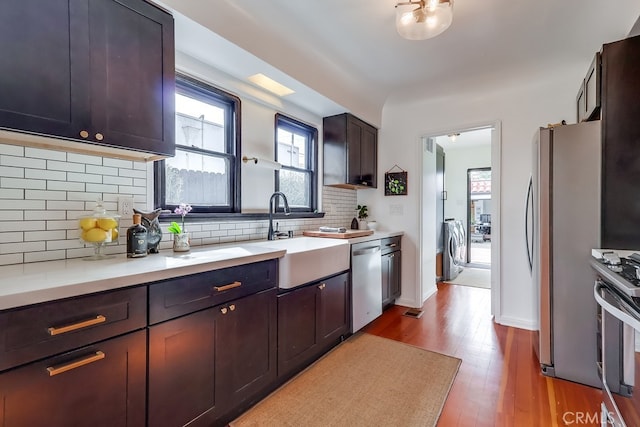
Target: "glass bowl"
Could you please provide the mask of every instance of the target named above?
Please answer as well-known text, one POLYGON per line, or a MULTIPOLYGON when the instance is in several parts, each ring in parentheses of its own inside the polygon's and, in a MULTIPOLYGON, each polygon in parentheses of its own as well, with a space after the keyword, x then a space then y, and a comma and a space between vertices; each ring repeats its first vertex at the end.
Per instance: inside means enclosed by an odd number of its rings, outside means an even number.
POLYGON ((78 226, 80 233, 80 241, 86 245, 90 245, 94 247, 94 254, 84 259, 91 260, 98 260, 112 257, 107 255, 102 251, 107 244, 117 244, 119 235, 119 225, 120 215, 108 213, 103 206, 102 201, 98 201, 92 214, 78 217, 78 226))

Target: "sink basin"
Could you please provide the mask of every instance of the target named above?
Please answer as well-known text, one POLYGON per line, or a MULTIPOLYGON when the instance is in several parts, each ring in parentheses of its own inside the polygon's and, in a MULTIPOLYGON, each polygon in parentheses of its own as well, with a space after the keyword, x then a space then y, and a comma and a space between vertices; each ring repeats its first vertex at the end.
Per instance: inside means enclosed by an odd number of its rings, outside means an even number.
POLYGON ((286 253, 279 261, 279 287, 286 289, 302 285, 333 274, 349 269, 350 261, 350 245, 346 240, 308 237, 298 237, 296 238, 257 242, 253 242, 249 244, 278 249, 286 249, 286 253))

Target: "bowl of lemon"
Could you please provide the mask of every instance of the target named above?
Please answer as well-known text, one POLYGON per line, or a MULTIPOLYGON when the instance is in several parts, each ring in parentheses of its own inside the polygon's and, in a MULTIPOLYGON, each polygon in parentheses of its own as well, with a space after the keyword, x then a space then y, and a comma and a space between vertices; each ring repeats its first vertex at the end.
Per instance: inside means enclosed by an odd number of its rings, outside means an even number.
POLYGON ((84 259, 90 260, 98 260, 111 257, 103 253, 104 247, 108 244, 117 244, 119 235, 119 215, 108 213, 104 207, 102 201, 98 201, 94 210, 91 215, 82 216, 78 218, 78 225, 80 233, 80 241, 86 245, 90 245, 94 247, 94 254, 84 259))

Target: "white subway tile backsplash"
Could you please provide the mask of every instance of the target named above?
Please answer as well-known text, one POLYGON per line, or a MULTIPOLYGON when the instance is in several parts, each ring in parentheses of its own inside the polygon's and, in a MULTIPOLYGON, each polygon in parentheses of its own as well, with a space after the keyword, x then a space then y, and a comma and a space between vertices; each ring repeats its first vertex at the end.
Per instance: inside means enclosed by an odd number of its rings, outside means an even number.
POLYGON ((84 173, 85 171, 85 165, 78 163, 70 163, 51 160, 47 160, 47 169, 52 170, 65 171, 69 172, 84 173))
POLYGON ((81 211, 85 209, 84 201, 47 201, 46 206, 46 210, 70 210, 81 211))
POLYGON ((109 158, 104 158, 103 160, 103 164, 104 166, 108 166, 120 168, 131 169, 133 168, 133 164, 134 162, 126 160, 109 158))
MULTIPOLYGON (((24 220, 28 221, 39 220, 61 220, 66 219, 67 212, 63 210, 39 210, 33 211, 26 210, 24 213, 24 220)), ((0 212, 0 218, 1 216, 1 210, 0 212)))
POLYGON ((58 181, 47 181, 47 190, 51 190, 74 191, 77 192, 85 191, 85 183, 78 182, 58 181))
MULTIPOLYGON (((106 184, 110 184, 128 186, 133 186, 134 184, 134 179, 129 177, 111 176, 103 176, 103 183, 106 184)), ((139 186, 144 187, 146 184, 146 180, 142 180, 142 184, 139 186)))
POLYGON ((45 241, 39 241, 37 242, 9 243, 0 243, 0 254, 5 254, 20 253, 30 252, 41 251, 45 250, 45 241))
POLYGON ((99 184, 87 183, 85 189, 87 192, 98 193, 113 193, 118 191, 118 186, 116 185, 99 184))
POLYGON ((103 179, 102 175, 93 174, 87 173, 81 173, 69 172, 67 175, 67 180, 70 181, 89 183, 96 183, 101 184, 103 179))
POLYGON ((0 144, 0 155, 22 156, 24 156, 24 147, 15 145, 10 145, 0 144))
POLYGON ((19 178, 24 178, 25 176, 25 171, 23 168, 19 167, 4 166, 0 166, 0 176, 6 177, 19 178))
MULTIPOLYGON (((152 195, 148 194, 153 185, 153 164, 85 155, 19 147, 0 144, 0 154, 9 165, 0 165, 0 261, 0 265, 90 256, 94 253, 93 247, 85 247, 79 239, 80 232, 77 228, 77 217, 92 213, 98 199, 102 199, 108 212, 117 213, 118 198, 124 195, 134 198, 134 206, 141 211, 153 211, 149 205, 152 195)), ((192 245, 227 243, 259 239, 266 239, 268 220, 191 222, 187 217, 187 228, 192 234, 192 245)), ((324 187, 322 196, 324 205, 329 207, 323 219, 277 219, 281 231, 293 231, 296 236, 301 235, 303 230, 314 229, 321 225, 344 226, 348 227, 355 214, 356 191, 324 187)), ((125 240, 121 233, 119 244, 109 245, 105 248, 105 253, 124 255, 126 248, 125 240)), ((162 223, 164 235, 159 247, 163 251, 171 251, 173 237, 167 232, 168 223, 162 223)), ((132 223, 131 218, 121 218, 120 230, 123 234, 132 223)))
POLYGON ((0 255, 0 265, 5 265, 20 264, 24 262, 24 258, 23 253, 14 253, 12 254, 0 255))
POLYGON ((61 260, 66 259, 66 251, 62 250, 57 251, 32 252, 24 253, 24 263, 48 261, 61 260))
POLYGON ((39 179, 43 179, 57 181, 66 181, 67 177, 66 172, 62 171, 58 171, 35 169, 24 169, 24 177, 26 178, 39 179))
POLYGON ((46 225, 44 221, 2 221, 0 224, 0 232, 28 231, 39 230, 45 230, 45 225, 46 225))
POLYGON ((105 176, 117 176, 118 174, 118 168, 113 167, 99 166, 91 166, 91 167, 87 169, 87 171, 95 174, 99 174, 105 176))
POLYGON ((0 199, 20 199, 24 198, 24 190, 20 189, 10 189, 0 188, 0 199))
POLYGON ((34 189, 46 189, 46 180, 27 179, 15 178, 4 177, 0 177, 0 186, 4 188, 11 188, 34 189))
POLYGON ((4 155, 0 155, 0 165, 5 166, 10 166, 27 168, 46 169, 46 160, 42 159, 31 158, 14 156, 4 155))
POLYGON ((20 221, 24 219, 25 217, 24 212, 26 211, 18 210, 0 210, 0 221, 20 221))
POLYGON ((12 232, 4 232, 0 233, 0 243, 6 243, 23 242, 24 240, 24 236, 23 232, 19 231, 16 231, 12 232))
POLYGON ((62 151, 56 151, 37 148, 29 147, 25 147, 24 156, 25 157, 37 158, 41 159, 50 160, 67 161, 67 153, 62 151))
POLYGON ((11 199, 7 199, 0 203, 0 210, 15 210, 38 209, 45 209, 46 202, 42 200, 29 200, 11 199))
POLYGON ((36 190, 25 190, 25 199, 50 200, 66 200, 66 191, 58 191, 36 190))
MULTIPOLYGON (((67 161, 74 163, 80 163, 90 165, 102 165, 103 161, 102 157, 96 156, 88 155, 73 153, 67 153, 67 161)), ((90 168, 93 169, 93 166, 90 168)))
POLYGON ((58 240, 66 238, 66 230, 56 230, 54 231, 30 231, 24 232, 24 240, 25 242, 46 240, 44 241, 53 240, 58 240))

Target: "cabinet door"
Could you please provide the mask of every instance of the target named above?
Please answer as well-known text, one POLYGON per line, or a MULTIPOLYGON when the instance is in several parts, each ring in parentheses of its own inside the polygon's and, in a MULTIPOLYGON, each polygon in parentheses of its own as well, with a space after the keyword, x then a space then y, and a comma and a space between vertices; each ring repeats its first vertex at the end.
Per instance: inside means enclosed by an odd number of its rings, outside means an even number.
POLYGON ((585 119, 586 99, 585 100, 584 80, 580 87, 576 99, 577 122, 579 123, 585 119))
POLYGON ((329 278, 316 285, 319 291, 320 297, 320 309, 318 329, 319 335, 319 341, 322 347, 332 346, 340 342, 342 336, 348 333, 350 329, 349 280, 349 273, 345 273, 340 275, 329 278))
POLYGON ((390 294, 391 282, 392 264, 392 260, 391 253, 381 256, 382 266, 382 304, 383 308, 389 304, 391 299, 390 294))
POLYGON ((363 181, 361 171, 361 145, 363 137, 363 123, 355 117, 349 116, 347 118, 347 132, 346 136, 347 144, 347 183, 355 185, 366 185, 363 181))
POLYGON ((216 360, 215 366, 217 390, 226 402, 225 406, 231 408, 244 408, 263 391, 273 384, 276 378, 277 323, 276 288, 239 299, 215 308, 216 314, 215 330, 216 360))
POLYGON ((389 283, 390 289, 389 291, 391 300, 395 300, 400 296, 401 292, 401 251, 396 251, 391 253, 390 272, 389 277, 390 275, 389 283))
POLYGON ((79 138, 80 129, 89 129, 89 111, 88 84, 89 64, 86 60, 89 54, 89 40, 86 22, 86 4, 76 0, 2 0, 0 4, 0 127, 74 138, 79 138))
POLYGON ((584 80, 584 95, 585 109, 584 120, 590 120, 599 118, 599 112, 601 101, 600 99, 601 95, 600 87, 601 73, 601 60, 600 53, 597 53, 584 80))
POLYGON ((149 396, 148 400, 149 426, 168 427, 182 426, 197 418, 195 425, 206 425, 212 423, 221 412, 220 397, 216 390, 215 351, 215 307, 150 327, 149 332, 149 396))
POLYGON ((142 330, 112 339, 52 358, 8 371, 0 375, 0 418, 3 427, 44 426, 105 426, 145 426, 146 348, 146 331, 142 330))
POLYGON ((316 286, 307 286, 279 296, 277 305, 278 317, 278 376, 282 378, 291 375, 311 361, 318 352, 318 338, 319 334, 317 329, 318 319, 318 314, 320 310, 320 295, 316 286))
POLYGON ((372 188, 377 188, 377 129, 365 124, 362 129, 362 137, 360 147, 360 175, 362 184, 372 188))
POLYGON ((138 0, 89 0, 89 24, 91 47, 91 94, 92 132, 88 140, 114 146, 123 146, 137 150, 173 156, 175 152, 174 142, 175 116, 175 82, 173 17, 148 3, 138 0))

